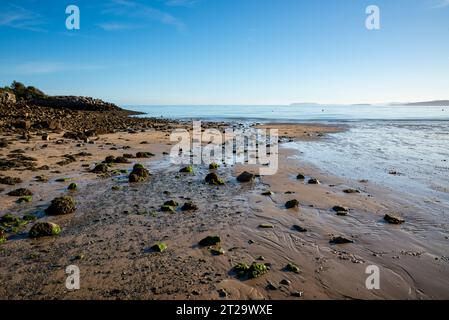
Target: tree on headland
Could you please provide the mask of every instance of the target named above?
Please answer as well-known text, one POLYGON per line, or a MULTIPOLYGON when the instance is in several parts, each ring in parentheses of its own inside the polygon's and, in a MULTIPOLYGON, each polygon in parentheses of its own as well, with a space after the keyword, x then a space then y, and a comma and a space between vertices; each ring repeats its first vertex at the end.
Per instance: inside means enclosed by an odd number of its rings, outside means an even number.
MULTIPOLYGON (((15 95, 17 100, 30 100, 47 97, 46 96, 46 94, 40 90, 32 86, 30 86, 26 87, 23 83, 17 81, 13 81, 13 82, 9 88, 14 94, 15 95)), ((4 91, 8 91, 10 90, 6 90, 4 91)))

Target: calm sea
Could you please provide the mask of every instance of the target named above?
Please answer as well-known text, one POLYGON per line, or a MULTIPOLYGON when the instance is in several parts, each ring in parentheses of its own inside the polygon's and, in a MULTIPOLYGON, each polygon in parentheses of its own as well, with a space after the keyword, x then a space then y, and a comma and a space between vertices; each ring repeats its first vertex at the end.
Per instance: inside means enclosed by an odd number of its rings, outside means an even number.
POLYGON ((347 131, 330 135, 326 139, 316 142, 291 142, 288 146, 298 149, 298 159, 309 162, 322 170, 345 178, 354 180, 367 179, 377 184, 408 195, 418 203, 425 204, 433 203, 438 204, 439 211, 449 209, 449 106, 429 107, 407 106, 336 106, 303 105, 299 106, 126 106, 130 109, 145 112, 147 116, 188 120, 189 119, 222 120, 244 122, 252 121, 263 122, 293 122, 304 123, 308 122, 342 124, 348 127, 347 131), (390 171, 396 171, 397 175, 391 175, 390 171))

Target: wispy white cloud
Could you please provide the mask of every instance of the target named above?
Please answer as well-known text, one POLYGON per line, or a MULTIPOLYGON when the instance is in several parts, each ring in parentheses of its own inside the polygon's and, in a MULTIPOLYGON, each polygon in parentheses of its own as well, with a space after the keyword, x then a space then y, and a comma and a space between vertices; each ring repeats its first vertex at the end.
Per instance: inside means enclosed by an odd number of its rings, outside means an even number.
POLYGON ((200 1, 198 0, 166 0, 165 3, 168 6, 184 6, 189 7, 194 5, 200 1))
POLYGON ((439 0, 439 1, 435 6, 434 4, 434 8, 442 8, 449 7, 449 0, 439 0))
POLYGON ((142 28, 143 26, 138 24, 126 23, 112 22, 109 22, 105 23, 101 23, 97 24, 97 26, 106 31, 112 31, 129 30, 142 28))
MULTIPOLYGON (((106 9, 103 10, 103 14, 110 14, 115 16, 141 20, 142 22, 157 21, 163 24, 175 27, 178 31, 183 32, 187 29, 184 23, 169 13, 157 9, 147 5, 142 4, 136 1, 126 0, 112 0, 109 4, 106 9)), ((124 26, 125 24, 117 22, 112 23, 108 23, 104 29, 109 31, 118 30, 114 25, 117 27, 120 25, 124 26)))
POLYGON ((16 5, 11 4, 3 6, 0 14, 0 27, 7 27, 32 31, 40 32, 45 31, 42 27, 44 23, 42 16, 39 14, 16 5))
POLYGON ((16 64, 12 64, 8 63, 8 65, 2 66, 2 70, 5 74, 24 75, 44 75, 49 74, 69 72, 82 71, 90 71, 95 70, 102 69, 102 66, 87 64, 81 64, 61 62, 56 62, 44 61, 38 62, 34 61, 30 62, 16 64))

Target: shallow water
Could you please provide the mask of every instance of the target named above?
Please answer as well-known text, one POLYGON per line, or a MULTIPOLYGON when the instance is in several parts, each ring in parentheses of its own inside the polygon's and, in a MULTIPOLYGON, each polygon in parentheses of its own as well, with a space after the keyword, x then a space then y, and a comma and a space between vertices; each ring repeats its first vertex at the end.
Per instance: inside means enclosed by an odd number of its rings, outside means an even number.
POLYGON ((309 162, 329 172, 346 178, 359 180, 366 179, 379 185, 388 187, 396 191, 407 194, 415 199, 418 203, 427 204, 431 202, 449 206, 449 123, 441 121, 426 122, 422 121, 399 122, 393 121, 365 121, 352 123, 348 131, 332 134, 326 139, 320 141, 289 143, 288 146, 297 149, 302 153, 297 157, 309 162))

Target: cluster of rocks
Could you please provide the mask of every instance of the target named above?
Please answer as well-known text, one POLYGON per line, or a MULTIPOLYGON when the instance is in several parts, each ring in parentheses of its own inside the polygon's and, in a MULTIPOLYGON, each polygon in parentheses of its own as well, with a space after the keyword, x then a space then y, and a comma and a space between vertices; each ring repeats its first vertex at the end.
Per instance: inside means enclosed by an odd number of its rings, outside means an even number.
POLYGON ((31 104, 40 106, 44 107, 57 108, 65 108, 73 110, 90 111, 117 111, 122 110, 117 105, 110 103, 106 102, 102 100, 89 97, 75 96, 47 96, 35 99, 30 101, 31 104))

